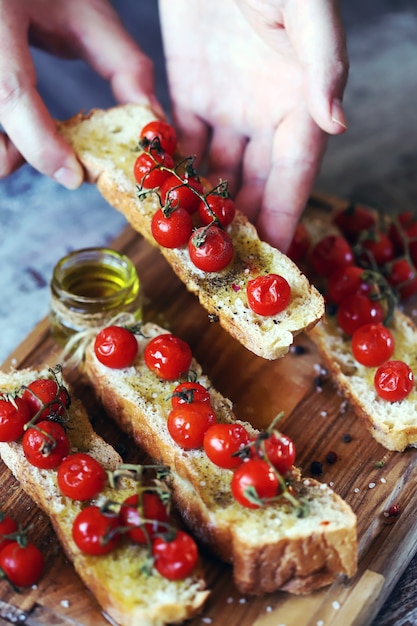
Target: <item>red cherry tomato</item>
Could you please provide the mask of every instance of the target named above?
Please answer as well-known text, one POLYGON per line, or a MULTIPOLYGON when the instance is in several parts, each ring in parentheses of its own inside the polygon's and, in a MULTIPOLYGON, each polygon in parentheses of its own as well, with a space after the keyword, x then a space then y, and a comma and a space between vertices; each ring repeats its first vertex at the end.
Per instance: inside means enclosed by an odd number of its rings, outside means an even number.
POLYGON ((396 360, 386 362, 379 366, 375 374, 374 381, 375 388, 377 393, 381 398, 390 402, 395 402, 400 401, 407 397, 413 389, 414 383, 414 378, 412 370, 407 364, 402 361, 396 360))
POLYGON ((28 461, 34 466, 43 469, 52 469, 57 467, 61 462, 70 452, 70 443, 67 435, 64 429, 59 423, 49 420, 42 420, 33 427, 28 428, 23 436, 22 443, 23 452, 28 461))
POLYGON ((415 222, 415 217, 411 211, 405 211, 398 214, 397 219, 392 222, 389 227, 388 234, 394 246, 397 255, 404 253, 404 241, 411 237, 415 236, 417 233, 417 222, 415 222))
POLYGON ((391 265, 387 279, 390 285, 397 290, 402 300, 405 300, 409 298, 417 292, 417 273, 416 271, 405 258, 400 258, 391 265))
POLYGON ((331 273, 354 263, 354 256, 350 245, 344 237, 337 235, 327 235, 317 242, 313 247, 310 253, 310 261, 314 272, 321 276, 328 277, 331 273))
POLYGON ((233 495, 237 502, 246 507, 251 508, 258 508, 262 506, 264 500, 272 499, 280 493, 280 486, 278 478, 269 464, 265 460, 259 459, 250 459, 239 465, 234 471, 231 483, 231 490, 233 495))
POLYGON ((182 383, 175 388, 172 395, 171 400, 172 407, 175 408, 184 404, 188 404, 194 402, 203 402, 210 403, 211 399, 209 391, 201 383, 188 381, 183 383, 182 383))
POLYGON ((229 195, 224 196, 223 194, 210 193, 205 196, 205 201, 200 202, 198 210, 201 222, 206 225, 211 223, 216 218, 222 227, 225 228, 233 221, 236 211, 234 202, 229 195))
POLYGON ((147 367, 160 378, 166 380, 175 380, 187 373, 191 365, 192 357, 192 353, 188 344, 180 338, 170 333, 166 333, 157 336, 150 340, 146 346, 144 352, 144 357, 147 367))
POLYGON ((94 345, 94 351, 97 358, 101 363, 110 368, 115 369, 121 369, 132 365, 136 357, 138 350, 138 345, 135 335, 125 327, 113 325, 103 329, 97 334, 94 345))
POLYGON ((306 259, 311 243, 311 239, 310 235, 307 230, 306 226, 302 222, 298 222, 294 234, 289 247, 287 250, 286 255, 292 260, 297 263, 306 259))
POLYGON ((10 535, 12 535, 18 531, 18 525, 15 520, 11 517, 0 512, 0 552, 8 544, 12 543, 13 539, 7 537, 10 535))
POLYGON ((176 248, 186 245, 192 233, 193 227, 192 219, 189 213, 180 206, 167 214, 166 215, 162 209, 158 209, 153 216, 151 223, 151 232, 156 242, 160 245, 167 248, 176 248))
POLYGON ((189 240, 188 247, 191 261, 199 269, 206 272, 217 272, 222 270, 228 266, 232 260, 234 255, 234 250, 232 241, 228 233, 215 225, 201 227, 196 230, 189 240))
MULTIPOLYGON (((408 241, 409 248, 409 252, 411 257, 411 260, 414 266, 417 267, 417 222, 413 222, 408 225, 405 234, 408 241)), ((404 243, 403 246, 404 248, 404 243)))
POLYGON ((337 321, 342 330, 349 335, 353 335, 356 329, 365 324, 372 323, 379 323, 383 322, 384 316, 384 309, 379 301, 373 301, 366 295, 360 293, 356 293, 343 299, 339 305, 337 313, 337 321))
POLYGON ((168 153, 158 152, 154 150, 150 153, 146 152, 141 153, 136 159, 133 172, 137 183, 141 188, 150 189, 161 187, 164 182, 171 174, 169 170, 173 168, 174 162, 172 158, 168 153), (168 170, 162 169, 162 166, 169 169, 168 170))
POLYGON ((71 454, 64 459, 58 467, 57 474, 57 480, 59 488, 64 495, 72 499, 81 501, 90 500, 98 495, 105 485, 107 476, 105 471, 99 462, 89 454, 80 452, 71 454))
POLYGON ((237 467, 242 463, 242 459, 237 454, 243 447, 249 443, 250 438, 248 432, 243 425, 236 423, 229 424, 225 423, 218 423, 209 427, 205 433, 203 443, 204 450, 210 460, 217 466, 227 469, 233 469, 237 467))
POLYGON ((361 245, 364 250, 363 254, 361 256, 365 263, 373 261, 380 267, 394 258, 395 254, 394 246, 391 240, 386 233, 377 231, 372 231, 368 238, 361 240, 361 245))
POLYGON ((78 513, 73 523, 72 532, 73 539, 78 548, 85 554, 94 555, 103 555, 113 551, 117 546, 121 535, 116 531, 120 526, 120 521, 117 515, 103 513, 97 505, 89 505, 78 513))
POLYGON ((334 218, 334 222, 344 235, 346 237, 350 240, 355 239, 360 235, 360 233, 373 227, 376 221, 376 217, 369 208, 359 204, 353 204, 338 213, 334 218))
POLYGON ((363 325, 356 329, 352 336, 351 345, 353 355, 358 362, 368 367, 376 367, 380 365, 385 361, 391 358, 394 351, 395 343, 394 338, 390 330, 381 323, 375 324, 372 323, 363 325))
POLYGON ((365 294, 371 292, 371 286, 363 280, 364 269, 353 265, 351 265, 339 270, 338 270, 330 274, 327 284, 327 295, 328 299, 335 304, 339 304, 345 297, 350 296, 357 292, 361 292, 365 294))
POLYGON ((23 434, 25 424, 30 421, 32 414, 29 404, 22 398, 18 397, 12 400, 8 400, 0 397, 0 442, 8 442, 17 441, 23 434))
POLYGON ((251 280, 247 284, 247 295, 249 307, 256 313, 263 316, 275 315, 281 312, 288 306, 291 296, 291 289, 289 284, 283 276, 271 273, 272 274, 263 275, 251 280))
POLYGON ((190 404, 184 404, 176 408, 173 408, 168 415, 167 426, 169 432, 173 440, 181 447, 187 450, 192 449, 197 449, 202 447, 205 433, 209 427, 216 423, 216 415, 212 407, 207 403, 194 402, 190 404))
POLYGON ((70 398, 68 392, 65 387, 59 385, 54 379, 43 378, 32 381, 23 392, 22 397, 31 407, 31 416, 34 417, 39 410, 45 405, 45 409, 38 415, 37 419, 46 419, 53 414, 58 415, 63 415, 65 411, 70 405, 70 398))
POLYGON ((197 211, 200 203, 200 196, 203 192, 203 187, 201 183, 197 178, 191 177, 185 177, 180 179, 172 173, 163 183, 160 190, 160 198, 163 205, 178 208, 180 207, 185 210, 191 215, 197 211))
POLYGON ((25 545, 20 545, 18 541, 12 541, 0 551, 0 567, 12 584, 18 587, 25 587, 33 585, 39 581, 44 569, 44 559, 42 553, 33 543, 29 542, 25 545))
POLYGON ((177 530, 174 538, 169 538, 159 537, 155 538, 152 544, 152 552, 154 559, 154 565, 157 571, 165 578, 169 580, 180 580, 185 578, 193 572, 198 560, 198 548, 193 538, 187 533, 181 530, 177 530))
POLYGON ((177 139, 175 130, 168 122, 161 120, 154 120, 144 126, 140 134, 140 143, 144 149, 149 149, 149 146, 155 145, 155 140, 159 141, 160 148, 165 152, 171 155, 173 155, 177 147, 177 139))
POLYGON ((128 531, 128 536, 133 542, 141 544, 146 544, 148 540, 153 538, 156 533, 162 533, 166 530, 166 526, 169 522, 169 515, 166 506, 156 492, 144 492, 140 499, 138 494, 134 494, 125 499, 120 510, 120 515, 121 525, 132 529, 128 531))
MULTIPOLYGON (((283 434, 275 432, 272 432, 268 438, 264 439, 263 444, 266 456, 275 468, 281 475, 285 475, 290 470, 294 464, 296 455, 296 451, 295 446, 291 438, 283 434)), ((262 454, 262 449, 260 449, 260 454, 262 454)))

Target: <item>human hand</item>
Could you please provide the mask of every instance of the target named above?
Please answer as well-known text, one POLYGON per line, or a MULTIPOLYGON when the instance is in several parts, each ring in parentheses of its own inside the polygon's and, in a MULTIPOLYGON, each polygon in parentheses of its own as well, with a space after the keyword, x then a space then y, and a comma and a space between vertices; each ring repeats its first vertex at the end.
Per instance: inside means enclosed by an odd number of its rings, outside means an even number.
POLYGON ((124 29, 117 15, 107 0, 0 0, 0 123, 5 131, 0 134, 0 178, 5 177, 26 161, 38 170, 71 189, 78 187, 83 179, 83 171, 72 150, 58 134, 53 121, 36 88, 36 75, 28 43, 42 48, 58 56, 69 58, 81 58, 87 61, 97 73, 110 82, 114 94, 118 102, 144 102, 152 105, 155 110, 161 110, 154 94, 153 63, 141 51, 124 29))
POLYGON ((320 167, 328 135, 345 132, 346 123, 341 102, 347 77, 348 65, 344 35, 335 0, 217 0, 189 2, 185 0, 160 0, 161 21, 172 105, 173 120, 184 154, 206 155, 210 177, 216 183, 219 177, 228 182, 237 204, 257 226, 260 236, 283 251, 287 249, 320 167))

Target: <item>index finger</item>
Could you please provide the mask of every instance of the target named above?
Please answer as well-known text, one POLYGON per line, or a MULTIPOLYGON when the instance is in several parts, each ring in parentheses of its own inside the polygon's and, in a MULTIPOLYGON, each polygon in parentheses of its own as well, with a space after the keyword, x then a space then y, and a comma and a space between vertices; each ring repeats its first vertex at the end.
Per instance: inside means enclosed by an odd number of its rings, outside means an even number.
MULTIPOLYGON (((25 20, 17 12, 11 11, 7 18, 0 21, 0 40, 2 44, 2 53, 0 57, 0 123, 11 141, 26 161, 39 171, 55 179, 69 188, 77 188, 83 179, 83 171, 71 148, 58 133, 54 122, 36 88, 36 74, 28 45, 25 20)), ((12 158, 12 151, 5 151, 3 158, 12 158)), ((0 169, 7 171, 7 164, 0 169)))

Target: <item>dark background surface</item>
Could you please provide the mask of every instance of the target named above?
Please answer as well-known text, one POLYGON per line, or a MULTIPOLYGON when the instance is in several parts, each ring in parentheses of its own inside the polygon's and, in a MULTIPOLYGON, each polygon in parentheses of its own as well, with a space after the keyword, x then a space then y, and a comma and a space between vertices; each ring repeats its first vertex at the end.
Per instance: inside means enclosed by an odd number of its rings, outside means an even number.
MULTIPOLYGON (((414 208, 417 196, 417 135, 416 131, 417 73, 417 4, 415 0, 346 0, 342 4, 351 62, 351 70, 345 98, 349 129, 345 135, 330 139, 329 146, 317 184, 318 189, 384 207, 388 210, 414 208)), ((74 196, 26 167, 5 181, 0 181, 0 200, 2 208, 2 228, 0 234, 0 264, 3 269, 0 281, 3 299, 0 303, 0 322, 6 333, 0 347, 0 362, 46 312, 48 284, 52 266, 66 250, 82 245, 100 245, 109 241, 124 223, 96 197, 94 190, 84 188, 74 196), (105 225, 97 223, 94 211, 99 211, 105 225)), ((54 116, 63 119, 83 109, 111 106, 114 102, 108 86, 82 63, 58 60, 38 51, 34 51, 40 90, 54 116)), ((168 108, 168 103, 156 0, 115 0, 114 3, 126 25, 145 51, 154 59, 160 100, 168 108)), ((417 623, 417 558, 415 556, 373 626, 408 626, 417 623)))

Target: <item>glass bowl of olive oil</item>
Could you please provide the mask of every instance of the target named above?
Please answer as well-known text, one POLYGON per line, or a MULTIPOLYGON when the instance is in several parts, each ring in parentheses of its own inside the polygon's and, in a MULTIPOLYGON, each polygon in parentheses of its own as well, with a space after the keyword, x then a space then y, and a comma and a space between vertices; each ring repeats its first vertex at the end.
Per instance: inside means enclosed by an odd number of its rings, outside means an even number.
POLYGON ((76 333, 90 329, 101 328, 122 313, 129 313, 135 322, 142 320, 142 297, 139 277, 132 261, 125 255, 105 247, 92 247, 73 251, 58 261, 54 268, 50 284, 50 321, 52 335, 59 345, 64 345, 69 338, 76 333))

